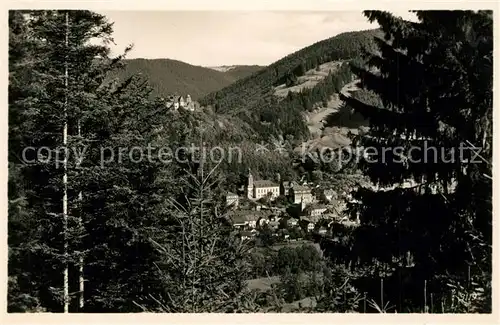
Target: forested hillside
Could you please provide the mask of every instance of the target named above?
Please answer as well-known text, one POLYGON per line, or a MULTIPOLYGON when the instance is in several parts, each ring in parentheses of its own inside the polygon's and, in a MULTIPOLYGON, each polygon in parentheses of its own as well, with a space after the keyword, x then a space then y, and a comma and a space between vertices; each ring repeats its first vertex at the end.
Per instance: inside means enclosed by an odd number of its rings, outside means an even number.
POLYGON ((373 37, 381 35, 379 30, 368 30, 366 31, 344 33, 316 43, 289 55, 267 67, 254 66, 203 67, 195 66, 179 61, 167 59, 139 59, 125 60, 126 67, 113 75, 123 80, 133 75, 143 76, 153 90, 151 95, 164 97, 172 93, 189 94, 203 106, 211 106, 216 113, 229 114, 239 118, 233 121, 241 120, 243 125, 249 125, 254 131, 257 140, 268 140, 272 137, 291 137, 296 140, 308 139, 309 132, 302 113, 312 110, 319 104, 328 102, 330 96, 338 92, 342 86, 351 81, 349 62, 358 60, 364 51, 374 49, 373 37), (326 77, 312 87, 305 88, 280 100, 273 96, 274 88, 280 85, 288 87, 299 84, 298 79, 310 70, 319 69, 320 65, 334 61, 341 64, 336 71, 330 71, 326 77))
POLYGON ((225 112, 248 108, 257 104, 262 96, 270 91, 271 87, 284 82, 288 76, 292 73, 298 76, 315 67, 320 64, 331 61, 344 60, 349 60, 359 57, 364 48, 374 49, 375 44, 372 37, 382 35, 379 30, 366 30, 368 31, 352 32, 343 33, 336 36, 313 44, 287 56, 281 59, 253 75, 238 81, 228 87, 210 94, 205 97, 202 101, 203 104, 215 106, 218 111, 225 112))
POLYGON ((173 93, 184 94, 190 94, 194 100, 198 99, 203 96, 211 92, 219 90, 231 84, 237 80, 250 75, 261 67, 255 66, 237 66, 227 72, 222 72, 209 68, 193 65, 180 61, 168 59, 130 59, 123 62, 126 64, 124 69, 116 72, 114 77, 118 76, 122 81, 133 75, 140 75, 146 79, 153 90, 152 95, 165 97, 173 93))
POLYGON ((371 51, 375 48, 374 37, 381 36, 380 30, 368 30, 364 31, 343 33, 329 39, 321 41, 291 54, 250 76, 239 80, 224 89, 212 93, 199 100, 201 104, 206 106, 210 105, 219 113, 239 116, 246 123, 252 126, 263 140, 278 136, 295 138, 296 140, 309 138, 309 132, 303 116, 304 112, 313 109, 314 104, 327 102, 329 97, 340 90, 342 86, 351 81, 352 76, 350 72, 349 63, 359 61, 365 50, 371 51), (306 88, 298 93, 291 94, 281 101, 273 95, 275 87, 283 84, 291 86, 297 83, 298 77, 302 76, 312 69, 318 69, 321 64, 333 61, 344 62, 338 70, 330 72, 328 76, 311 88, 306 88))

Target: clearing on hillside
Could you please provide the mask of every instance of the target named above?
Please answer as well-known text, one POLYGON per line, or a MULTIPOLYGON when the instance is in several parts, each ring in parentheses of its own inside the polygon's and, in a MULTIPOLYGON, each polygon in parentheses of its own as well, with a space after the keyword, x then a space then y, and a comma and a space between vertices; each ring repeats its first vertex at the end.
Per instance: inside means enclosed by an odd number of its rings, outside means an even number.
POLYGON ((287 88, 285 83, 276 87, 274 95, 283 98, 287 96, 290 91, 295 92, 299 92, 303 89, 308 88, 312 88, 322 80, 327 77, 329 73, 337 70, 344 61, 332 61, 320 65, 319 70, 315 68, 307 71, 304 75, 297 78, 297 85, 295 85, 287 88))
MULTIPOLYGON (((295 148, 296 152, 310 151, 320 150, 324 148, 336 149, 350 145, 351 141, 348 136, 349 132, 356 134, 359 130, 341 126, 335 127, 327 127, 327 121, 330 116, 338 111, 343 103, 339 98, 338 94, 334 94, 330 99, 327 106, 305 115, 305 117, 308 123, 308 127, 313 139, 305 142, 302 145, 295 148)), ((344 86, 340 92, 348 97, 350 92, 357 90, 356 83, 360 80, 356 80, 344 86)))

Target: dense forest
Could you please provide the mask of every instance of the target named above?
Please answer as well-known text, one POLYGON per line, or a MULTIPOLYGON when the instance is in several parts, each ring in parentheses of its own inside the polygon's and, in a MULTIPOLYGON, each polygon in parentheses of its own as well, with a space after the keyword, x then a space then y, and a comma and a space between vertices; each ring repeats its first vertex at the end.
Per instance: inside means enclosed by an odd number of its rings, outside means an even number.
MULTIPOLYGON (((378 22, 386 35, 386 39, 377 41, 380 51, 371 56, 366 67, 352 68, 361 81, 359 85, 368 91, 362 96, 343 97, 347 106, 369 121, 370 132, 360 138, 360 145, 379 153, 386 149, 398 148, 402 155, 391 149, 385 159, 361 159, 358 168, 377 186, 388 187, 410 181, 416 185, 409 187, 397 187, 383 191, 362 187, 353 191, 354 200, 348 205, 351 217, 360 219, 361 225, 350 233, 344 245, 348 264, 354 269, 363 268, 376 262, 382 279, 391 285, 383 301, 390 300, 398 311, 421 305, 422 310, 461 312, 487 312, 491 310, 492 181, 491 175, 492 143, 492 13, 487 11, 431 11, 417 13, 420 23, 414 24, 394 17, 388 13, 366 12, 367 19, 378 22), (433 293, 433 306, 427 305, 426 295, 419 295, 423 290, 433 293), (458 155, 456 149, 465 144, 473 148, 458 155), (477 147, 481 148, 480 159, 473 160, 477 147)), ((376 288, 378 282, 372 277, 364 275, 363 281, 376 288)))
POLYGON ((312 88, 305 88, 297 93, 290 91, 285 99, 279 100, 273 97, 266 101, 263 101, 249 113, 246 112, 238 114, 242 119, 252 126, 261 139, 267 140, 271 138, 281 136, 285 138, 290 137, 297 140, 309 139, 309 132, 304 117, 304 113, 312 111, 320 106, 325 106, 332 95, 338 93, 344 85, 352 80, 352 75, 349 63, 343 63, 338 71, 332 72, 312 88))

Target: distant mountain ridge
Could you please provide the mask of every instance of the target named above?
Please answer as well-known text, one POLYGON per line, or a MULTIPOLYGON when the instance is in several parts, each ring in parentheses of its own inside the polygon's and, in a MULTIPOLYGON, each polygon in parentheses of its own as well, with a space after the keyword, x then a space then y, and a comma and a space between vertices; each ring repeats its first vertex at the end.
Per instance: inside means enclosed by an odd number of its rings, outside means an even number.
POLYGON ((264 68, 265 68, 265 66, 253 65, 222 65, 224 66, 207 67, 209 68, 229 75, 235 78, 235 81, 239 79, 244 78, 251 75, 264 68))
POLYGON ((227 72, 237 67, 235 66, 228 66, 225 65, 221 66, 210 66, 206 67, 220 72, 227 72))
POLYGON ((219 90, 231 84, 241 78, 247 77, 262 68, 258 66, 234 66, 226 72, 218 71, 214 69, 200 66, 192 65, 181 61, 169 59, 148 59, 139 58, 125 60, 126 67, 113 76, 123 80, 133 75, 143 76, 148 82, 153 89, 153 96, 167 97, 172 94, 180 94, 185 95, 190 94, 194 101, 212 92, 219 90))

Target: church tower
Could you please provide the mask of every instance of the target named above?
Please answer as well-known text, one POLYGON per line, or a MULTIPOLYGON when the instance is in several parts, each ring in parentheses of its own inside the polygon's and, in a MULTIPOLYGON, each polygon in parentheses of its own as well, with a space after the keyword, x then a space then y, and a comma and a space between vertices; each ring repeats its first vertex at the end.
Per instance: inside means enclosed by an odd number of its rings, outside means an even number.
POLYGON ((247 186, 246 190, 248 199, 252 199, 253 197, 253 188, 254 186, 253 181, 253 177, 251 173, 250 168, 248 171, 247 186))
POLYGON ((305 210, 306 204, 303 199, 303 195, 301 198, 300 206, 301 204, 300 209, 301 212, 305 210))
POLYGON ((281 177, 280 173, 277 173, 277 180, 279 187, 279 194, 282 195, 286 195, 286 191, 283 183, 283 179, 281 177))

